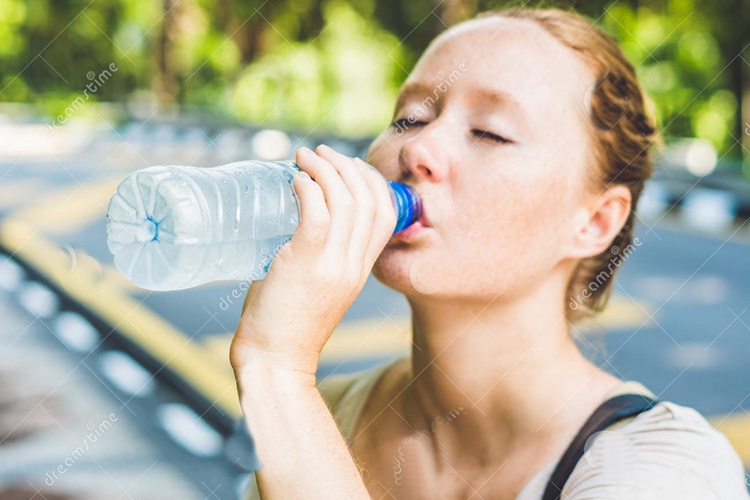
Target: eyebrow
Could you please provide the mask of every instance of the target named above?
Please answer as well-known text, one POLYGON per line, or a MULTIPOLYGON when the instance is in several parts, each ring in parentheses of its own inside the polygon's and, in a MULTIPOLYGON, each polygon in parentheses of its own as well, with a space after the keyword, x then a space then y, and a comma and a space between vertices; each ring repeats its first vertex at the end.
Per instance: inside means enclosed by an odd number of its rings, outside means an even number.
POLYGON ((488 102, 490 106, 508 109, 515 120, 523 130, 529 130, 529 124, 528 116, 524 109, 523 105, 514 97, 510 93, 486 87, 480 87, 472 91, 472 94, 477 96, 482 100, 488 102))
POLYGON ((418 82, 414 82, 410 83, 403 85, 399 93, 395 107, 396 111, 400 109, 406 101, 416 96, 428 96, 434 98, 434 92, 437 87, 418 82))
MULTIPOLYGON (((517 99, 507 92, 487 87, 477 87, 469 90, 469 94, 473 97, 477 98, 492 107, 505 108, 509 110, 514 118, 524 130, 528 130, 529 121, 523 107, 517 99)), ((408 100, 414 97, 434 98, 436 86, 418 82, 404 84, 400 92, 396 103, 395 110, 399 110, 408 100)), ((437 95, 441 96, 444 94, 440 92, 437 95)))

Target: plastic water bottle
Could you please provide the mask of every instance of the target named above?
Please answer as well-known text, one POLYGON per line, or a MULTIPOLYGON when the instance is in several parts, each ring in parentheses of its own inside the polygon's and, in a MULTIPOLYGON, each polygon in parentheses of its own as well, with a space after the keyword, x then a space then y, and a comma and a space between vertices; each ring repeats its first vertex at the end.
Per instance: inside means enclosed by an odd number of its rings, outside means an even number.
MULTIPOLYGON (((155 166, 134 172, 122 181, 108 206, 107 242, 117 268, 129 279, 142 288, 161 291, 184 289, 219 280, 253 281, 264 278, 278 249, 291 238, 299 222, 299 201, 292 185, 292 177, 301 170, 292 162, 243 161, 211 168, 172 166, 155 166)), ((388 181, 391 188, 391 197, 399 219, 394 232, 400 231, 421 217, 421 200, 414 189, 404 184, 388 181)))

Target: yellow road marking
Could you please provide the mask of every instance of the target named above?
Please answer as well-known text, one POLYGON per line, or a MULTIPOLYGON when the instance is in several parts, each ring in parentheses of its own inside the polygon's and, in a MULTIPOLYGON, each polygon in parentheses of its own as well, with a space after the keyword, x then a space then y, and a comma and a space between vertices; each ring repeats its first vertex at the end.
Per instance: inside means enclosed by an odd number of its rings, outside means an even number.
POLYGON ((4 221, 0 227, 0 242, 10 251, 14 253, 52 282, 64 288, 72 298, 82 304, 131 341, 143 349, 158 362, 170 369, 231 418, 238 418, 242 415, 234 378, 213 356, 208 355, 200 344, 191 340, 181 331, 131 297, 126 295, 106 280, 100 282, 98 273, 86 272, 91 266, 82 266, 76 274, 75 279, 71 279, 70 258, 65 252, 38 234, 34 229, 24 222, 11 218, 4 221))
POLYGON ((58 235, 70 234, 100 219, 105 212, 110 198, 115 192, 118 185, 122 180, 122 174, 88 182, 83 187, 75 182, 51 191, 46 191, 43 195, 37 197, 34 204, 28 207, 24 207, 13 213, 14 218, 24 221, 47 234, 58 235))
POLYGON ((649 318, 653 312, 651 307, 641 302, 636 302, 632 299, 626 296, 616 295, 612 295, 605 310, 594 319, 583 322, 580 328, 584 333, 595 326, 602 326, 607 329, 614 329, 637 328, 652 322, 649 318))
POLYGON ((744 412, 732 414, 725 416, 718 416, 708 419, 711 424, 720 432, 725 435, 737 452, 744 465, 745 469, 750 469, 750 417, 744 412))

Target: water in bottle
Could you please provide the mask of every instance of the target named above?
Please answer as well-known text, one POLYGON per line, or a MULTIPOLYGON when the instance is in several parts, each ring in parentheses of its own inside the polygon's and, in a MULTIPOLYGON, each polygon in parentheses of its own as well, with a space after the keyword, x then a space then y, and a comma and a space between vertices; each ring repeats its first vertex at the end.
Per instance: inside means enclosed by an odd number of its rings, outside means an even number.
MULTIPOLYGON (((117 268, 129 279, 142 288, 159 291, 185 289, 218 280, 258 280, 265 276, 278 249, 291 238, 299 222, 299 202, 291 181, 300 170, 293 162, 276 162, 243 161, 212 168, 173 166, 156 166, 137 171, 123 180, 108 207, 107 242, 117 268)), ((400 231, 421 217, 421 201, 414 188, 388 180, 391 190, 391 197, 399 219, 394 232, 400 231)))

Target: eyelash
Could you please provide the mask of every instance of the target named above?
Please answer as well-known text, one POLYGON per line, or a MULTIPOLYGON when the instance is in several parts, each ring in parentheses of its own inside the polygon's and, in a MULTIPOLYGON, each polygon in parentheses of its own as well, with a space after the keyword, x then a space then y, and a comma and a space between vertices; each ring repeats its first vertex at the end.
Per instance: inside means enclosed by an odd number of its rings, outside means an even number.
POLYGON ((396 120, 391 123, 391 126, 396 128, 407 129, 412 126, 419 125, 423 125, 427 123, 420 121, 412 121, 407 118, 402 118, 396 120))
POLYGON ((508 144, 514 142, 510 140, 498 135, 488 131, 473 129, 472 132, 474 135, 480 138, 486 138, 494 142, 502 144, 508 144))
MULTIPOLYGON (((513 141, 488 131, 476 129, 472 129, 471 133, 480 139, 484 138, 499 144, 508 144, 513 142, 513 141)), ((420 121, 412 121, 407 118, 402 118, 392 122, 391 127, 397 128, 405 130, 413 126, 422 126, 426 124, 426 122, 420 121)))

